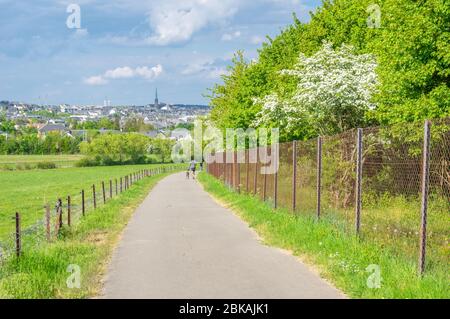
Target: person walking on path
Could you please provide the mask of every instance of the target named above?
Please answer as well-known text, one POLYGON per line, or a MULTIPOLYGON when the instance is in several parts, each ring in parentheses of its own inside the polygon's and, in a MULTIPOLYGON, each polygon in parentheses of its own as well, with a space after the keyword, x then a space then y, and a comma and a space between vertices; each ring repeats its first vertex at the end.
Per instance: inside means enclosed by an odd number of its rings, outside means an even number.
POLYGON ((192 172, 193 179, 195 179, 196 163, 197 162, 193 159, 194 160, 191 160, 189 167, 189 171, 192 172))

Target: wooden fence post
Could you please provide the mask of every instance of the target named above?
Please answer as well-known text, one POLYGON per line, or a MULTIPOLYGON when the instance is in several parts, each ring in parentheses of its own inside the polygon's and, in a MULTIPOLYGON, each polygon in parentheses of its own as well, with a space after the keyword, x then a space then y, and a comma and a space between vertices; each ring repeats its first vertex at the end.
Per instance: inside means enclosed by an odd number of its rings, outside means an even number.
POLYGON ((294 140, 292 143, 292 163, 293 167, 292 176, 292 211, 295 212, 296 208, 296 190, 297 182, 296 184, 297 176, 297 141, 294 140))
POLYGON ((113 188, 112 179, 110 179, 109 182, 109 193, 111 199, 113 196, 113 188))
POLYGON ((103 204, 107 203, 106 202, 106 197, 105 188, 105 184, 103 180, 102 183, 102 188, 103 204))
POLYGON ((355 200, 356 198, 355 209, 355 225, 356 233, 359 234, 360 230, 361 211, 362 179, 362 163, 363 131, 361 128, 358 128, 357 133, 357 146, 356 171, 355 200))
POLYGON ((93 201, 94 209, 98 208, 97 207, 96 202, 96 193, 95 184, 93 184, 92 187, 93 197, 93 201))
POLYGON ((58 216, 58 225, 59 223, 58 231, 62 228, 63 224, 63 211, 62 209, 63 205, 62 200, 60 197, 58 200, 58 212, 57 210, 58 216))
POLYGON ((321 187, 322 167, 322 138, 320 135, 317 139, 317 218, 320 219, 321 211, 321 187))
POLYGON ((70 194, 67 198, 67 223, 68 227, 71 227, 71 198, 70 194))
POLYGON ((15 218, 16 231, 15 235, 16 251, 16 256, 20 258, 22 246, 21 243, 21 227, 20 213, 16 211, 15 218))
POLYGON ((426 122, 425 120, 424 132, 423 153, 422 176, 422 187, 421 210, 421 219, 420 240, 419 263, 419 274, 421 275, 425 272, 426 252, 427 228, 427 217, 428 203, 429 183, 430 157, 431 123, 428 119, 426 122))
POLYGON ((85 194, 84 190, 81 191, 82 207, 82 215, 85 216, 85 194))

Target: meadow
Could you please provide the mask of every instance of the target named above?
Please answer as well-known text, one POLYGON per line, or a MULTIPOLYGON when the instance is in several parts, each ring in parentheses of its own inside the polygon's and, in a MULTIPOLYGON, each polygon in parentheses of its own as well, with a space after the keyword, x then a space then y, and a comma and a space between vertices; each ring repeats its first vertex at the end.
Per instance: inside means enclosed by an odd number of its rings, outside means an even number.
POLYGON ((119 178, 142 169, 156 167, 159 165, 130 165, 128 166, 98 167, 92 167, 78 168, 78 167, 43 170, 36 169, 32 170, 28 170, 6 171, 0 172, 0 183, 1 187, 0 198, 0 241, 10 237, 14 229, 14 221, 12 218, 16 212, 20 212, 22 217, 22 227, 26 228, 44 217, 44 205, 48 204, 53 208, 58 198, 65 199, 69 194, 72 198, 73 205, 79 205, 80 201, 80 193, 83 188, 86 193, 86 197, 87 203, 92 197, 91 187, 94 183, 97 186, 98 200, 100 200, 101 182, 104 181, 109 189, 109 180, 119 178))
POLYGON ((0 171, 4 170, 27 169, 33 169, 37 167, 38 163, 48 162, 55 163, 56 167, 61 168, 74 167, 76 162, 83 158, 83 155, 0 155, 0 171))
MULTIPOLYGON (((65 225, 57 237, 48 242, 44 242, 40 245, 36 245, 31 249, 24 249, 19 259, 14 256, 0 263, 0 298, 30 299, 37 298, 89 298, 96 297, 101 293, 102 282, 111 254, 118 241, 123 230, 136 208, 159 180, 171 173, 153 175, 140 180, 135 183, 126 191, 117 196, 107 200, 105 205, 101 204, 96 210, 89 209, 85 216, 70 228, 65 225), (70 265, 79 266, 80 276, 80 286, 68 286, 68 280, 71 276, 70 265)), ((78 182, 80 187, 89 181, 114 174, 124 174, 137 171, 137 166, 127 167, 101 168, 68 170, 56 170, 61 178, 70 178, 73 182, 78 182), (77 174, 82 177, 76 178, 77 174)), ((35 194, 39 196, 39 191, 35 188, 35 194)), ((62 179, 60 185, 65 183, 62 179)), ((53 181, 50 177, 47 181, 53 181)))

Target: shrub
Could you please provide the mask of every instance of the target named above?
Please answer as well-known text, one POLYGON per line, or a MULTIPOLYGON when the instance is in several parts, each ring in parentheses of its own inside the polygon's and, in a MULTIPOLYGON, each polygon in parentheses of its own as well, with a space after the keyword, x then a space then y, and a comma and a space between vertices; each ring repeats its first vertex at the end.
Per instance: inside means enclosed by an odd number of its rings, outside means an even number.
POLYGON ((98 166, 99 164, 97 160, 92 158, 86 157, 77 161, 75 164, 76 167, 89 167, 98 166))
POLYGON ((40 162, 37 164, 37 168, 40 169, 54 169, 56 168, 56 164, 53 162, 40 162))

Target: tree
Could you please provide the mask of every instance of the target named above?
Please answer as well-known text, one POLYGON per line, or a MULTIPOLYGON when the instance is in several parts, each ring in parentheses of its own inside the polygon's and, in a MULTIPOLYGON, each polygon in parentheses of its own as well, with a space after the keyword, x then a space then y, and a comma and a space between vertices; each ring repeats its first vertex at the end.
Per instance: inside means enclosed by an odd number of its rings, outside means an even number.
POLYGON ((107 165, 128 163, 133 164, 141 163, 145 162, 145 158, 150 141, 149 137, 136 133, 129 133, 125 134, 104 134, 100 135, 89 142, 81 142, 80 149, 82 153, 96 159, 100 165, 107 165))
POLYGON ((128 118, 125 122, 123 129, 126 132, 146 132, 155 128, 151 125, 145 123, 143 118, 141 117, 133 116, 128 118))
POLYGON ((300 126, 306 125, 311 127, 317 135, 335 134, 364 124, 364 116, 367 111, 375 106, 371 103, 371 98, 377 84, 377 77, 375 72, 376 64, 374 56, 366 54, 359 55, 354 53, 354 47, 344 45, 335 51, 330 43, 326 42, 319 51, 309 58, 301 54, 295 68, 291 70, 283 70, 282 74, 296 78, 297 86, 292 97, 285 100, 279 99, 277 95, 270 95, 262 99, 256 99, 255 102, 262 105, 262 109, 254 123, 255 126, 278 126, 288 137, 300 126))
POLYGON ((172 140, 164 138, 155 138, 151 140, 149 150, 151 155, 152 154, 159 155, 161 158, 161 162, 166 163, 164 162, 168 162, 171 160, 172 148, 175 144, 176 143, 172 140))

